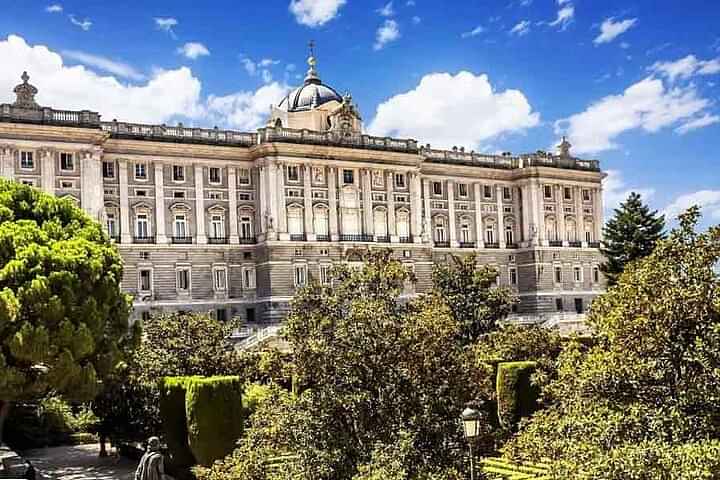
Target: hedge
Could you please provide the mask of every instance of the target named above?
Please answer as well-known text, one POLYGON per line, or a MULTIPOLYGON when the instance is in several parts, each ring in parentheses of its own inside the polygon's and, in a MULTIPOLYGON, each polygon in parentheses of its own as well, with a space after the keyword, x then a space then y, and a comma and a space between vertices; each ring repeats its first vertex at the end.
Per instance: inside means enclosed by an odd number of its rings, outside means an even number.
POLYGON ((242 402, 243 385, 239 377, 235 376, 195 378, 188 382, 185 398, 185 413, 187 420, 188 439, 190 447, 198 463, 205 466, 209 466, 215 461, 223 458, 234 450, 237 441, 242 435, 244 424, 244 414, 242 402))
POLYGON ((498 406, 498 416, 501 426, 510 429, 514 428, 521 418, 528 416, 535 412, 537 408, 537 400, 539 396, 539 389, 531 383, 531 376, 536 369, 538 363, 531 361, 523 361, 519 362, 506 362, 498 364, 496 389, 498 406))
POLYGON ((159 406, 162 425, 169 452, 169 459, 168 466, 170 471, 176 471, 186 469, 194 465, 196 461, 188 442, 188 432, 186 412, 186 393, 187 385, 193 381, 203 377, 164 377, 161 383, 159 406))

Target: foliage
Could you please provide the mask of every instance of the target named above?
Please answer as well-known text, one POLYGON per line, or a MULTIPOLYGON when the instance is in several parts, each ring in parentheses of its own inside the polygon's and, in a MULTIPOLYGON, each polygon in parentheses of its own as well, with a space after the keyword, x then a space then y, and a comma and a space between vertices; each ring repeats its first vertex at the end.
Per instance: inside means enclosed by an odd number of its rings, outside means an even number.
POLYGON ((122 264, 118 251, 103 232, 101 226, 70 201, 57 198, 25 185, 0 178, 0 439, 8 401, 40 399, 49 391, 75 401, 91 400, 98 392, 100 381, 112 373, 132 339, 128 329, 129 299, 120 290, 122 264))
POLYGON ((207 466, 231 453, 242 434, 244 426, 244 413, 242 405, 242 383, 239 377, 233 376, 224 377, 192 378, 186 383, 185 403, 189 446, 199 464, 207 466))
POLYGON ((250 418, 253 413, 257 410, 260 404, 268 399, 272 394, 272 390, 270 386, 257 383, 250 383, 245 386, 242 397, 242 403, 246 418, 250 418))
POLYGON ((181 469, 188 468, 196 463, 195 458, 188 441, 188 425, 186 413, 186 392, 188 384, 196 377, 164 377, 160 389, 160 397, 159 408, 164 436, 169 452, 169 464, 172 469, 181 469))
MULTIPOLYGON (((506 449, 507 455, 530 459, 548 457, 563 465, 568 476, 605 459, 619 458, 620 452, 632 450, 632 456, 643 457, 643 452, 630 448, 643 442, 661 446, 656 456, 661 458, 666 450, 693 451, 695 442, 720 437, 720 278, 714 269, 720 259, 720 227, 713 227, 703 234, 694 232, 700 214, 696 207, 680 216, 680 226, 666 239, 659 242, 651 255, 628 266, 615 287, 594 301, 589 320, 596 333, 596 345, 587 347, 575 342, 569 345, 558 359, 558 378, 545 389, 557 404, 536 414, 506 449)), ((623 478, 687 478, 678 473, 665 477, 642 477, 642 469, 623 478)), ((698 473, 710 467, 706 456, 697 454, 698 473)))
POLYGON ((447 304, 455 320, 461 324, 460 336, 465 344, 470 344, 477 340, 481 335, 496 329, 499 321, 509 313, 515 300, 509 288, 505 287, 494 287, 498 274, 494 268, 484 265, 478 265, 476 255, 470 255, 459 257, 452 255, 452 261, 445 264, 436 264, 433 271, 433 293, 447 304))
POLYGON ((373 455, 378 458, 380 446, 398 445, 402 431, 412 438, 413 451, 403 462, 407 478, 417 478, 431 466, 439 471, 455 467, 462 461, 462 437, 457 419, 466 402, 475 398, 476 390, 467 377, 467 357, 460 341, 462 327, 438 295, 425 296, 410 302, 401 302, 398 297, 410 273, 386 250, 369 253, 362 268, 340 266, 332 272, 334 279, 333 289, 312 284, 295 295, 285 329, 285 336, 292 343, 294 372, 299 384, 305 387, 298 395, 289 394, 276 387, 270 399, 260 404, 238 449, 223 462, 199 473, 201 479, 322 479, 350 478, 358 474, 360 466, 373 463, 373 455), (287 454, 296 454, 297 460, 288 463, 281 478, 264 468, 268 460, 287 454))
POLYGON ((658 216, 656 211, 651 212, 648 206, 643 203, 639 194, 632 192, 625 202, 621 203, 619 208, 614 210, 614 216, 607 221, 604 227, 604 239, 601 252, 606 256, 606 262, 601 265, 601 270, 605 275, 610 286, 616 284, 620 275, 628 264, 633 261, 645 257, 651 253, 656 243, 664 237, 665 220, 663 215, 658 216))
POLYGON ((503 362, 498 365, 497 380, 497 392, 498 416, 501 425, 511 430, 520 419, 531 415, 537 408, 538 388, 531 383, 531 376, 536 369, 538 363, 531 361, 522 362, 503 362))

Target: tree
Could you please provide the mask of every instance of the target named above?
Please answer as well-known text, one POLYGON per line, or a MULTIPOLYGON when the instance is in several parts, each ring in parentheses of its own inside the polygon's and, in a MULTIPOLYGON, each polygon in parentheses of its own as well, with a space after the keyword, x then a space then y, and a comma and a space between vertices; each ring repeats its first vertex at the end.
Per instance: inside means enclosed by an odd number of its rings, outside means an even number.
POLYGON ((452 261, 445 264, 437 264, 433 271, 433 294, 447 304, 450 309, 455 320, 461 324, 460 336, 464 344, 474 343, 480 336, 493 330, 498 327, 498 321, 507 316, 515 300, 510 289, 506 287, 497 287, 493 286, 498 276, 497 270, 491 267, 477 264, 477 259, 474 254, 461 257, 451 256, 452 261))
POLYGON ((656 211, 651 212, 648 206, 643 203, 639 194, 632 192, 624 203, 614 210, 614 217, 608 220, 604 228, 604 240, 602 244, 602 252, 607 260, 599 267, 607 279, 608 285, 616 284, 619 276, 630 262, 645 257, 650 254, 658 241, 664 237, 665 220, 663 215, 658 216, 656 211))
MULTIPOLYGON (((675 451, 691 458, 710 458, 705 452, 716 450, 718 446, 701 443, 709 439, 720 439, 720 277, 715 269, 720 259, 720 226, 710 228, 706 233, 695 233, 700 211, 694 207, 679 217, 680 225, 667 239, 659 241, 650 256, 627 265, 616 286, 594 300, 588 320, 596 333, 596 344, 589 347, 574 342, 562 352, 558 364, 558 377, 546 390, 557 404, 537 414, 508 446, 507 454, 523 458, 553 458, 562 470, 561 478, 572 478, 578 472, 599 472, 597 478, 715 478, 682 476, 664 461, 675 451), (617 465, 622 451, 635 458, 646 457, 634 474, 624 473, 609 477, 607 465, 617 465), (639 471, 664 471, 652 477, 639 476, 639 471)), ((709 463, 701 463, 696 472, 707 471, 709 463)))
POLYGON ((368 253, 362 268, 340 266, 333 270, 333 288, 313 284, 302 290, 294 298, 283 334, 292 345, 294 373, 301 390, 298 395, 280 394, 268 404, 261 405, 251 419, 251 424, 234 455, 198 476, 202 479, 233 479, 310 478, 317 479, 352 478, 355 474, 368 475, 373 467, 359 468, 382 459, 381 450, 403 444, 402 469, 406 478, 420 478, 427 473, 455 467, 461 462, 463 441, 457 418, 467 401, 475 399, 475 387, 467 378, 467 351, 459 341, 462 326, 456 321, 446 304, 433 294, 406 303, 398 299, 404 283, 410 279, 410 272, 386 250, 368 253), (288 454, 295 455, 294 460, 283 467, 282 477, 276 477, 265 465, 273 458, 288 454))
POLYGON ((51 391, 68 399, 82 401, 92 399, 99 390, 101 380, 113 372, 133 338, 128 327, 129 300, 120 290, 122 264, 118 252, 100 226, 69 200, 60 199, 24 185, 0 179, 0 441, 4 421, 12 401, 39 398, 51 391))

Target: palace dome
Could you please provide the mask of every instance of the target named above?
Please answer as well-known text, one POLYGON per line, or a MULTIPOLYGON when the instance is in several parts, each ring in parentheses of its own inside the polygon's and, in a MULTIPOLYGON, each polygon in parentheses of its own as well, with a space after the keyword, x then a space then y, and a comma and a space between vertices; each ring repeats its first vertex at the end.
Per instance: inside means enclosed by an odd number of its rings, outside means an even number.
POLYGON ((310 67, 304 80, 304 84, 294 89, 279 103, 279 109, 290 112, 306 111, 320 106, 331 101, 343 102, 343 98, 331 87, 322 83, 315 68, 316 62, 315 57, 311 55, 308 59, 308 63, 310 67))

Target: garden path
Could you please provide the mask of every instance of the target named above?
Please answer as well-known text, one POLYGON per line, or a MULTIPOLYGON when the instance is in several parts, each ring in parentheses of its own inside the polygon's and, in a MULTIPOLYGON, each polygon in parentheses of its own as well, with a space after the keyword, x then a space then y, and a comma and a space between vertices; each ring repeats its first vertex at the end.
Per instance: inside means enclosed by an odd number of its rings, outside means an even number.
POLYGON ((26 451, 23 455, 30 461, 37 471, 37 480, 132 480, 137 462, 123 458, 110 457, 102 458, 98 456, 99 448, 98 444, 55 447, 26 451))

